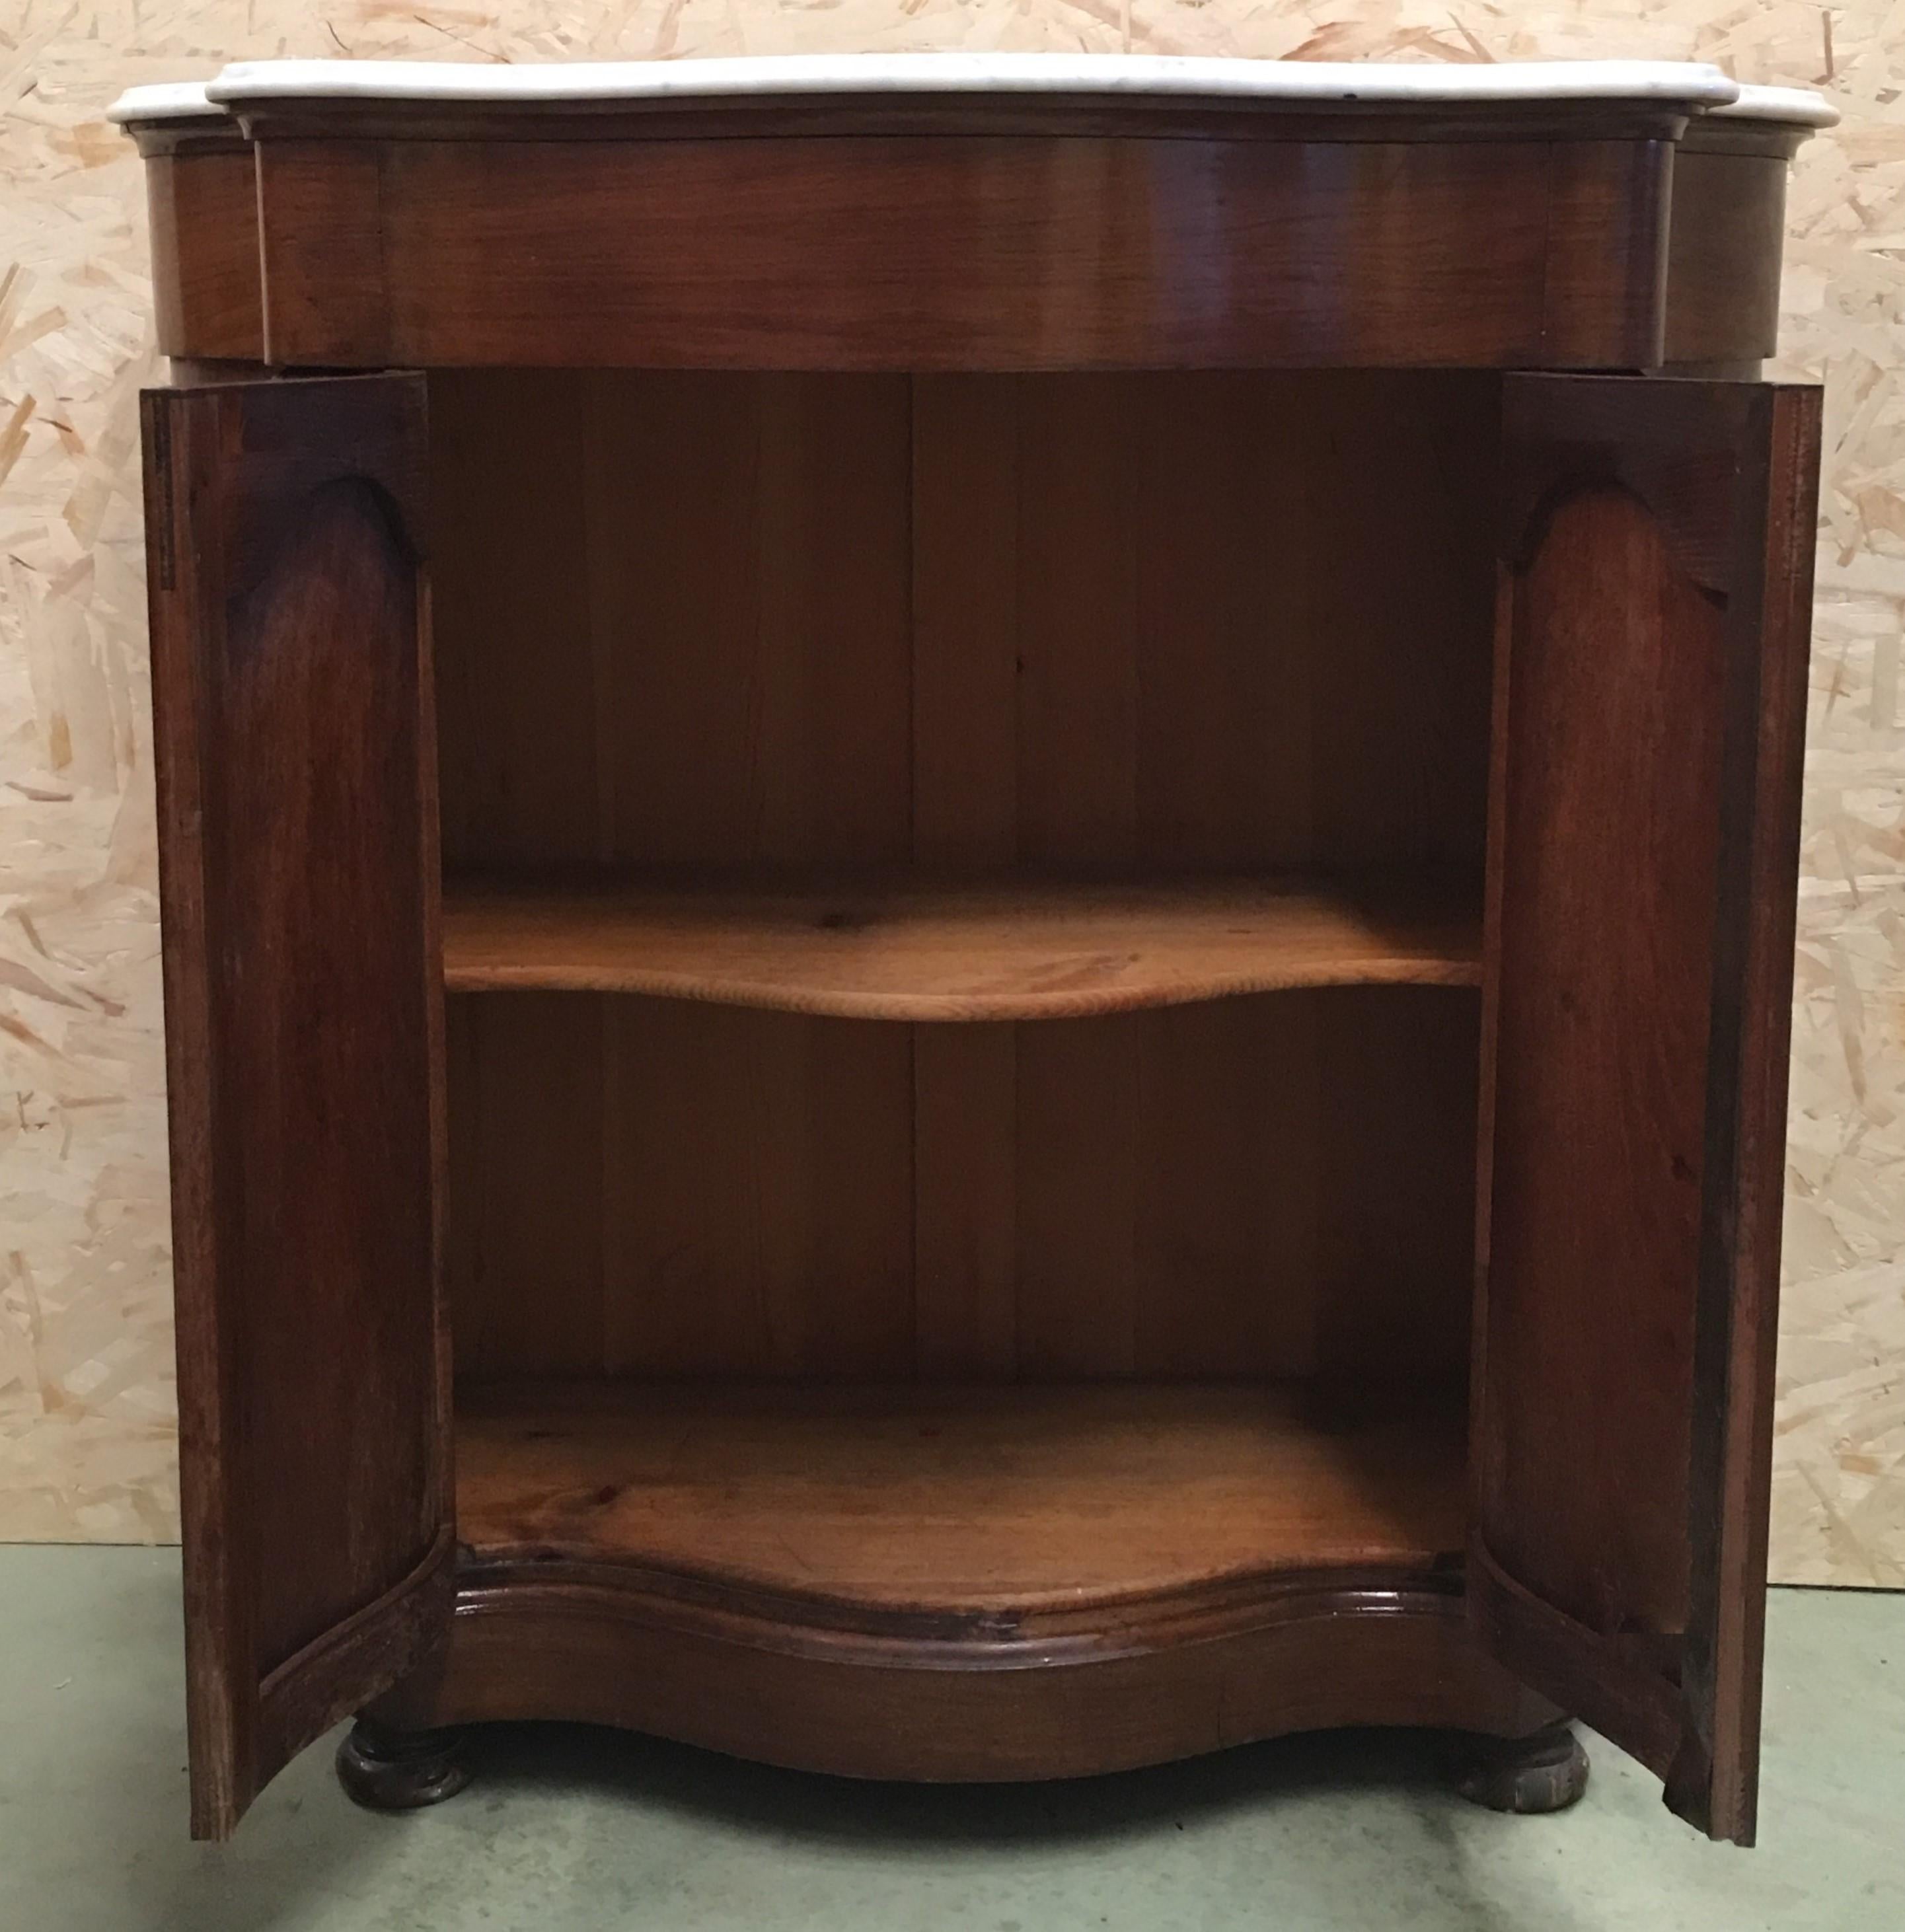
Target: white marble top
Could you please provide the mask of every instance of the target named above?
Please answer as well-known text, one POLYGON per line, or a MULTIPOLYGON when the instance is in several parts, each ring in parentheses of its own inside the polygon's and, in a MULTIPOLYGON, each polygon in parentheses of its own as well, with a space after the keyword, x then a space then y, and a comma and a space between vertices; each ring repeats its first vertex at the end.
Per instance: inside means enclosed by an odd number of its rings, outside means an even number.
POLYGON ((1826 128, 1836 125, 1840 118, 1838 110, 1820 94, 1809 89, 1780 86, 1742 84, 1736 101, 1708 111, 1725 117, 1766 120, 1815 128, 1826 128))
POLYGON ((319 99, 478 103, 592 103, 747 94, 830 95, 878 93, 1126 93, 1275 102, 1426 104, 1604 100, 1664 101, 1704 111, 1814 127, 1832 125, 1838 114, 1820 95, 1800 89, 1742 87, 1710 64, 1658 62, 1588 61, 1513 63, 1334 63, 1128 56, 931 53, 792 56, 604 63, 502 64, 284 60, 232 63, 208 83, 134 87, 112 105, 109 118, 122 122, 193 118, 270 99, 319 99))

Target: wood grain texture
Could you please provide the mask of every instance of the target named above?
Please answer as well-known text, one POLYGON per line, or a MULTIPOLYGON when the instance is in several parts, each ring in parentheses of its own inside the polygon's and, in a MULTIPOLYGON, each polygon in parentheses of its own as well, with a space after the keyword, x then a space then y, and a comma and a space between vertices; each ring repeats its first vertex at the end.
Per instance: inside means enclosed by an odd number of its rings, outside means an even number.
POLYGON ((1738 650, 1730 667, 1725 710, 1729 751, 1722 779, 1733 806, 1723 853, 1706 1162, 1715 1183, 1704 1220, 1696 1378, 1720 1397, 1697 1408, 1691 1448, 1694 1494, 1715 1498, 1694 1513, 1689 1632, 1684 1679, 1713 1769, 1706 1810, 1711 1828, 1751 1842, 1757 1804, 1762 1673, 1783 1225, 1783 1190, 1808 674, 1812 645, 1813 530, 1816 523, 1822 398, 1817 388, 1786 386, 1758 396, 1751 426, 1756 458, 1739 538, 1732 620, 1760 651, 1738 650))
POLYGON ((498 1565, 464 1574, 446 1672, 410 1710, 426 1724, 554 1717, 616 1724, 796 1768, 859 1777, 944 1782, 1074 1777, 1162 1762, 1295 1730, 1357 1724, 1425 1724, 1517 1736, 1552 1720, 1554 1710, 1488 1660, 1469 1635, 1447 1580, 1390 1571, 1355 1579, 1292 1579, 1292 1588, 1136 1632, 1130 1642, 1080 1641, 1042 1670, 1024 1669, 1024 1646, 1005 1642, 965 1648, 864 1639, 789 1642, 768 1619, 639 1589, 630 1579, 567 1579, 542 1566, 498 1565))
POLYGON ((866 1777, 938 1780, 1070 1776, 1166 1760, 1293 1728, 1346 1723, 1431 1723, 1520 1736, 1553 1713, 1488 1660, 1467 1636, 1442 1548, 1462 1534, 1461 1411, 1428 1389, 1400 1405, 1297 1388, 683 1389, 500 1383, 465 1390, 460 1462, 461 1519, 471 1540, 446 1669, 418 1684, 403 1711, 411 1725, 548 1714, 624 1724, 802 1768, 866 1777))
POLYGON ((1486 938, 1484 1287, 1476 1379, 1479 1549, 1506 1582, 1490 1612, 1506 1657, 1668 1775, 1670 1802, 1717 1836, 1752 1839, 1768 1438, 1765 1380, 1775 1322, 1777 1154, 1766 1128, 1783 1092, 1784 1008, 1798 736, 1795 658, 1804 657, 1810 573, 1790 533, 1807 513, 1815 394, 1754 386, 1525 379, 1510 383, 1493 867, 1486 938), (1660 1678, 1678 1683, 1678 1721, 1659 1718, 1660 1678))
POLYGON ((146 190, 153 259, 157 346, 160 353, 176 357, 262 361, 264 339, 261 280, 258 257, 256 171, 250 148, 214 146, 152 156, 146 164, 146 190))
POLYGON ((1675 152, 1665 140, 1629 140, 1552 147, 1548 156, 1551 178, 1544 250, 1541 345, 1532 364, 1545 368, 1652 368, 1661 359, 1668 294, 1668 238, 1675 210, 1672 180, 1675 152))
POLYGON ((460 1239, 451 1250, 460 1361, 471 1372, 909 1379, 1367 1373, 1382 1380, 1459 1373, 1466 1352, 1471 1262, 1475 1003, 1460 991, 1397 987, 1310 991, 1086 1020, 922 1028, 688 1003, 581 994, 454 997, 452 1036, 476 1044, 452 1058, 452 1226, 494 1231, 494 1261, 460 1239), (526 1279, 565 1296, 544 1321, 526 1279), (961 1058, 949 1067, 931 1057, 956 1037, 961 1058))
MULTIPOLYGON (((968 1084, 970 1088, 983 1088, 986 1084, 986 1077, 982 1075, 968 1084)), ((997 1087, 997 1066, 992 1066, 992 1076, 997 1087)), ((1142 1060, 1138 1060, 1138 1065, 1142 1073, 1142 1060)))
MULTIPOLYGON (((28 0, 0 0, 11 40, 32 50, 33 91, 0 131, 10 192, 0 214, 16 319, 0 348, 0 386, 13 423, 0 608, 8 858, 20 898, 0 928, 5 1071, 16 1101, 0 1113, 0 1158, 20 1200, 0 1336, 0 1535, 21 1540, 166 1540, 178 1533, 159 987, 134 390, 152 379, 145 167, 104 108, 129 82, 205 75, 220 57, 337 55, 325 18, 279 0, 194 0, 184 9, 82 12, 50 40, 28 0)), ((1342 16, 1322 0, 1155 0, 1130 23, 1130 44, 1155 52, 1299 55, 1320 35, 1340 58, 1610 56, 1720 58, 1745 80, 1826 86, 1848 118, 1802 148, 1791 178, 1781 373, 1826 376, 1832 394, 1805 843, 1774 1539, 1775 1573, 1784 1582, 1905 1586, 1905 1309, 1897 1258, 1905 1231, 1905 1144, 1888 1124, 1905 1104, 1905 928, 1894 698, 1905 495, 1899 337, 1882 322, 1905 301, 1905 254, 1868 245, 1900 226, 1905 180, 1894 92, 1905 54, 1905 23, 1882 10, 1834 12, 1829 62, 1816 12, 1765 9, 1747 29, 1717 0, 1637 18, 1630 0, 1451 1, 1429 26, 1393 0, 1342 16)), ((620 54, 821 52, 860 46, 1120 50, 1127 23, 1035 0, 855 0, 815 12, 742 1, 718 26, 662 10, 619 22, 620 54)), ((587 58, 597 54, 592 19, 465 0, 454 28, 482 58, 587 58)), ((361 56, 441 58, 442 28, 407 13, 381 12, 337 25, 361 56)))
POLYGON ((1667 364, 1760 360, 1774 355, 1778 344, 1780 272, 1789 163, 1784 156, 1682 150, 1674 157, 1672 202, 1667 265, 1668 289, 1663 354, 1667 364))
POLYGON ((914 881, 725 888, 704 884, 504 888, 459 885, 447 896, 444 927, 444 982, 452 992, 567 991, 641 993, 850 1018, 950 1022, 1066 1018, 1312 986, 1480 984, 1479 922, 1454 890, 1423 878, 1342 878, 1194 880, 1178 883, 914 881))
POLYGON ((416 379, 370 379, 148 392, 146 416, 172 1119, 194 1832, 222 1837, 285 1758, 413 1664, 442 1608, 449 1516, 447 1359, 439 1291, 442 1047, 436 961, 435 769, 422 549, 424 388, 416 379))
POLYGON ((424 359, 392 354, 387 320, 392 266, 380 158, 374 150, 320 142, 290 142, 266 161, 256 158, 256 237, 263 306, 264 359, 279 368, 291 364, 375 368, 415 364, 424 359), (294 356, 288 345, 310 341, 314 353, 294 356))
POLYGON ((258 148, 268 358, 277 363, 926 370, 1272 366, 1644 366, 1657 358, 1664 296, 1665 148, 1647 139, 1396 142, 931 134, 614 140, 261 139, 258 148), (1198 235, 1188 254, 1168 238, 1198 235))
POLYGON ((722 1388, 465 1382, 458 1394, 458 1534, 481 1562, 553 1559, 576 1564, 630 1564, 766 1600, 802 1600, 789 1618, 922 1635, 1006 1636, 1085 1627, 1116 1606, 1290 1569, 1426 1568, 1460 1547, 1466 1506, 1460 1401, 1367 1403, 1287 1388, 1220 1384, 1053 1388, 722 1388))
POLYGON ((427 109, 384 128, 375 106, 334 102, 314 118, 275 105, 254 116, 267 190, 254 202, 252 150, 158 130, 149 148, 163 345, 178 356, 261 355, 256 255, 276 292, 272 359, 296 363, 547 362, 724 367, 1084 367, 1274 363, 1649 366, 1659 361, 1744 363, 1769 352, 1790 140, 1778 130, 1689 128, 1676 171, 1676 122, 1592 108, 1484 112, 1475 124, 1359 112, 1296 116, 1136 104, 994 101, 779 104, 744 100, 709 109, 679 103, 644 115, 427 109), (844 290, 871 288, 862 260, 802 264, 832 301, 769 334, 758 292, 791 262, 756 245, 787 224, 764 223, 738 265, 662 214, 638 186, 659 167, 688 200, 746 207, 755 148, 772 147, 768 167, 801 182, 790 198, 815 251, 909 232, 859 164, 869 141, 884 144, 879 162, 940 213, 935 245, 904 270, 934 278, 939 300, 907 311, 897 294, 850 322, 844 290), (1257 288, 1222 276, 1223 302, 1194 310, 1164 284, 1152 235, 1172 226, 1246 220, 1252 201, 1276 205, 1283 260, 1244 255, 1257 288), (523 155, 588 187, 552 258, 526 200, 498 202, 491 178, 523 155), (1525 214, 1513 274, 1454 288, 1437 266, 1474 244, 1465 199, 1525 214), (1097 237, 1073 274, 1091 278, 1100 309, 1021 283, 1019 230, 1097 237), (413 281, 408 246, 386 274, 384 196, 410 240, 443 248, 430 197, 482 216, 473 242, 413 281), (1299 286, 1341 279, 1357 337, 1305 336, 1299 286), (1330 226, 1361 230, 1363 256, 1383 257, 1382 284, 1414 300, 1371 315, 1367 285, 1326 240, 1330 226), (1030 164, 1055 133, 1097 143, 1100 165, 1040 179, 1030 164), (633 219, 646 240, 632 281, 612 239, 633 219), (1109 219, 1109 196, 1136 194, 1148 220, 1109 219), (970 168, 973 142, 991 141, 994 155, 970 168))
MULTIPOLYGON (((1777 313, 1784 189, 1792 142, 1775 131, 1694 127, 1678 146, 1660 129, 1637 125, 1622 138, 1520 146, 1514 160, 1545 178, 1546 213, 1540 266, 1539 339, 1527 352, 1439 353, 1431 316, 1415 352, 1320 353, 1318 345, 1264 345, 1256 355, 1084 354, 978 348, 975 367, 1222 362, 1604 364, 1747 364, 1772 353, 1777 313)), ((146 143, 161 349, 182 357, 262 356, 260 248, 278 292, 274 359, 297 362, 520 361, 524 352, 452 352, 464 319, 419 326, 401 340, 392 332, 380 237, 386 160, 430 130, 412 124, 395 148, 364 142, 347 162, 335 141, 286 141, 294 118, 274 112, 266 153, 271 200, 260 206, 252 148, 226 140, 164 138, 146 143), (322 260, 353 250, 360 266, 342 285, 322 260), (349 233, 317 235, 313 208, 349 233), (323 354, 295 352, 312 338, 322 338, 323 354), (326 274, 321 309, 308 285, 326 274)), ((1306 142, 1300 194, 1348 160, 1340 144, 1382 142, 1386 122, 1365 114, 1272 132, 1220 112, 1187 130, 1160 128, 1155 106, 1119 134, 1306 142)), ((505 154, 519 153, 526 118, 537 140, 563 140, 581 118, 590 124, 589 146, 566 148, 602 164, 604 116, 550 114, 482 118, 445 146, 443 167, 455 175, 481 170, 484 141, 508 138, 505 154)), ((1040 134, 1038 107, 974 103, 886 110, 859 133, 917 141, 934 112, 976 122, 943 130, 962 135, 1040 134)), ((597 329, 592 350, 552 357, 546 334, 533 358, 580 364, 639 361, 751 366, 764 356, 616 352, 613 326, 597 329)), ((692 135, 692 116, 675 111, 623 130, 640 154, 692 135)), ((836 357, 808 348, 796 363, 868 367, 864 343, 836 357)), ((1395 166, 1367 176, 1359 193, 1372 202, 1398 193, 1395 166)), ((580 278, 604 273, 604 246, 578 238, 580 278)), ((1437 137, 1423 116, 1420 126, 1388 134, 1408 145, 1437 137)), ((1484 138, 1496 145, 1516 132, 1512 119, 1498 116, 1484 138)), ((734 131, 733 112, 707 116, 704 136, 734 131)), ((932 368, 946 360, 916 352, 880 362, 932 368)), ((1490 284, 1506 323, 1517 292, 1490 284)), ((426 285, 412 301, 428 317, 435 293, 426 285)))
MULTIPOLYGON (((1478 506, 1492 485, 1496 394, 1486 376, 762 376, 555 372, 433 378, 442 434, 435 481, 457 574, 441 592, 446 836, 455 874, 494 871, 575 886, 657 861, 688 880, 764 874, 800 916, 815 874, 995 880, 988 950, 1061 878, 1426 867, 1456 904, 1480 888, 1491 562, 1478 506), (1346 529, 1329 506, 1352 490, 1364 520, 1346 529)), ((543 1000, 458 1022, 482 1047, 453 1066, 452 1124, 465 1218, 501 1217, 511 1257, 533 1253, 537 1196, 510 1172, 561 1168, 550 1268, 596 1271, 574 1305, 608 1311, 605 1352, 560 1322, 513 1362, 506 1339, 525 1322, 514 1258, 488 1276, 455 1259, 455 1295, 472 1366, 682 1373, 1048 1376, 1446 1366, 1461 1354, 1475 1009, 1461 992, 1282 993, 1213 1020, 1012 1027, 985 1020, 1128 1004, 1130 988, 927 1000, 912 962, 874 986, 715 986, 698 937, 663 981, 640 977, 622 927, 551 981, 723 992, 836 1012, 964 1012, 976 1023, 872 1042, 844 1024, 616 1000, 571 1022, 543 1000), (1352 1143, 1304 1123, 1362 1117, 1397 1178, 1379 1212, 1355 1196, 1372 1171, 1352 1143), (774 1152, 774 1137, 824 1117, 842 1152, 832 1169, 774 1152), (588 1086, 569 1124, 538 1070, 562 1064, 588 1086), (577 1232, 578 1191, 601 1176, 601 1237, 577 1232), (826 1361, 826 1336, 851 1336, 850 1364, 826 1361)), ((1392 976, 1360 956, 1292 972, 1253 946, 1252 980, 1392 976)), ((1458 921, 1424 959, 1412 934, 1402 977, 1466 980, 1458 921)), ((453 894, 451 983, 498 985, 513 973, 500 950, 462 966, 453 894)), ((879 926, 816 934, 820 955, 886 953, 879 926)), ((551 944, 583 938, 554 902, 551 944)))

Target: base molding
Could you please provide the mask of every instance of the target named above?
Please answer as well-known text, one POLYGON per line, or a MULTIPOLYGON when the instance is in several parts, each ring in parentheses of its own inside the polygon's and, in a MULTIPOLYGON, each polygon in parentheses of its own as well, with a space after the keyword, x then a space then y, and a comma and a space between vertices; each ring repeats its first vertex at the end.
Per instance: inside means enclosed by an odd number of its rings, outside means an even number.
POLYGON ((1346 1726, 1430 1726, 1515 1738, 1539 1730, 1558 1714, 1484 1654, 1468 1634, 1458 1580, 1438 1576, 1284 1576, 1226 1587, 1207 1600, 1142 1604, 1113 1629, 1008 1634, 882 1634, 784 1618, 692 1593, 684 1599, 652 1576, 560 1573, 554 1564, 473 1565, 462 1576, 448 1655, 423 1696, 404 1700, 419 1724, 554 1719, 619 1726, 789 1768, 875 1779, 955 1782, 1064 1778, 1168 1762, 1288 1732, 1346 1726))

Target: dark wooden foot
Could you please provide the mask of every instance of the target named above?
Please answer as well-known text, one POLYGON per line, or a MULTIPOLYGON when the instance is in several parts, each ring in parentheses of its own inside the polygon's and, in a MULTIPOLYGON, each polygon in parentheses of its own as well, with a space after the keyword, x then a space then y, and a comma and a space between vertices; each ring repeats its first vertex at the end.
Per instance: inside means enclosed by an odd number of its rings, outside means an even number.
POLYGON ((1456 1786, 1462 1796, 1476 1804, 1502 1812, 1529 1815, 1563 1810, 1579 1801, 1587 1788, 1590 1768, 1587 1754, 1569 1725, 1564 1721, 1520 1738, 1475 1738, 1468 1740, 1456 1786))
POLYGON ((461 1752, 462 1733, 453 1729, 403 1733, 388 1730, 361 1718, 338 1748, 336 1765, 338 1778, 346 1794, 358 1804, 379 1811, 405 1811, 433 1805, 459 1792, 468 1782, 469 1772, 461 1752))

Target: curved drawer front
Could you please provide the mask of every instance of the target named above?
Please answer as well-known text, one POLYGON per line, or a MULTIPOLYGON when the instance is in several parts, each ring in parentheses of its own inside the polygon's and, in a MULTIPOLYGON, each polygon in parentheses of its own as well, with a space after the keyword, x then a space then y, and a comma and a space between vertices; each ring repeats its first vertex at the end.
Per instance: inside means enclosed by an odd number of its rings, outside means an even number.
POLYGON ((1670 104, 1570 101, 1246 114, 1208 103, 982 97, 692 101, 669 111, 293 100, 131 124, 150 160, 162 347, 172 355, 325 367, 536 365, 920 370, 1358 366, 1622 368, 1754 361, 1772 351, 1786 164, 1799 125, 1688 114, 1670 104))

